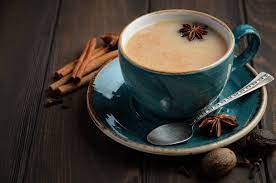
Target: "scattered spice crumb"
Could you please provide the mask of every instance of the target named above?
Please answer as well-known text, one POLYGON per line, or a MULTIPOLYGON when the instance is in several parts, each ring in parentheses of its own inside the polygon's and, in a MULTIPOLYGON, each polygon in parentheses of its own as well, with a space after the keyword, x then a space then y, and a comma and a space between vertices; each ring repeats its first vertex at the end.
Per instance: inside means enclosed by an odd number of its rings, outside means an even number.
POLYGON ((251 168, 252 166, 251 162, 247 159, 245 157, 242 161, 238 161, 236 166, 239 167, 251 168))
POLYGON ((56 105, 64 103, 63 102, 62 98, 47 98, 46 101, 45 105, 43 106, 48 107, 56 105))

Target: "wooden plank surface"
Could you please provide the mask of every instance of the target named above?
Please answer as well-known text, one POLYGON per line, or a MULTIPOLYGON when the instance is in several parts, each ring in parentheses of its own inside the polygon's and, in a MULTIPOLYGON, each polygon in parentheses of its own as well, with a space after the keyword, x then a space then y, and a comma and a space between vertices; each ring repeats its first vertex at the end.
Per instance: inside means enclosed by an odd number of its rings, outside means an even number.
POLYGON ((172 1, 168 0, 151 0, 150 9, 150 11, 155 11, 165 9, 188 9, 200 11, 210 14, 217 17, 221 19, 231 28, 244 22, 243 8, 240 6, 242 6, 241 1, 237 0, 230 1, 224 0, 220 1, 216 0, 204 1, 206 0, 196 0, 188 1, 176 0, 172 1))
POLYGON ((27 3, 24 1, 16 1, 2 0, 0 3, 0 40, 1 44, 0 55, 0 94, 1 104, 0 109, 1 113, 0 118, 0 155, 1 159, 0 164, 0 174, 1 182, 15 182, 21 174, 21 169, 24 168, 30 145, 30 141, 35 124, 40 103, 49 54, 52 41, 58 8, 59 1, 41 1, 31 0, 27 3))
MULTIPOLYGON (((86 91, 86 87, 81 90, 69 96, 65 97, 66 103, 70 108, 65 110, 58 106, 47 108, 42 108, 44 100, 40 105, 40 108, 29 159, 24 178, 24 182, 62 182, 66 183, 73 182, 99 182, 103 183, 118 182, 140 182, 140 165, 142 154, 127 148, 111 140, 100 132, 92 123, 87 111, 85 97, 86 91)), ((95 0, 77 1, 70 0, 66 1, 62 1, 58 23, 56 29, 56 35, 54 41, 46 82, 48 85, 52 80, 53 72, 58 68, 76 57, 83 48, 86 41, 93 36, 99 35, 105 32, 120 32, 124 26, 137 16, 146 12, 147 4, 145 1, 125 0, 116 1, 102 0, 95 0)))
MULTIPOLYGON (((199 10, 221 18, 232 28, 237 25, 246 22, 253 25, 261 32, 263 40, 262 47, 254 65, 259 71, 266 71, 275 74, 276 70, 273 59, 276 55, 275 45, 276 41, 275 30, 276 3, 271 0, 262 1, 222 0, 193 0, 189 1, 177 0, 126 0, 112 1, 108 0, 60 1, 39 1, 31 0, 27 3, 23 1, 0 1, 0 39, 3 46, 0 50, 0 84, 1 88, 0 95, 2 100, 0 122, 1 143, 0 154, 0 172, 1 182, 113 182, 175 183, 180 182, 207 182, 206 178, 200 174, 199 163, 201 156, 183 157, 165 157, 139 153, 114 142, 100 132, 91 122, 86 109, 85 88, 65 98, 65 104, 71 108, 63 109, 59 106, 48 108, 43 107, 46 98, 44 91, 52 80, 53 72, 58 68, 73 59, 79 54, 87 40, 93 36, 112 31, 120 32, 124 26, 137 16, 148 12, 162 9, 181 8, 199 10), (190 172, 193 177, 189 178, 178 172, 178 168, 184 165, 190 172)), ((271 182, 275 181, 276 174, 276 154, 267 157, 266 166, 262 165, 261 170, 253 180, 248 179, 249 169, 237 167, 230 174, 215 182, 266 182, 266 176, 271 182)), ((275 98, 275 82, 268 87, 269 97, 268 107, 262 127, 276 131, 275 98)))
MULTIPOLYGON (((275 62, 276 54, 276 37, 275 33, 276 29, 276 1, 270 0, 263 1, 251 0, 246 0, 245 7, 247 20, 249 24, 253 25, 261 34, 262 42, 260 50, 254 62, 254 66, 259 72, 264 71, 270 73, 275 77, 276 71, 276 66, 275 62)), ((267 86, 268 92, 268 105, 263 120, 262 124, 263 128, 271 130, 276 135, 276 108, 275 110, 276 102, 276 82, 273 82, 267 86)), ((268 176, 267 176, 270 180, 270 182, 276 182, 276 152, 273 154, 267 157, 267 166, 268 176)))

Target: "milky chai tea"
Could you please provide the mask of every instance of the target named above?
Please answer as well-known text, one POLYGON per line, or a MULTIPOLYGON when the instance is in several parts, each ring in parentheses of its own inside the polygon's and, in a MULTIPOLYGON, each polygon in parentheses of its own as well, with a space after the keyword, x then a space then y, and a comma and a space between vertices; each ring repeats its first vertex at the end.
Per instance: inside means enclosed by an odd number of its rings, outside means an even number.
MULTIPOLYGON (((218 60, 226 53, 227 49, 226 41, 224 39, 218 32, 209 27, 206 28, 207 34, 201 35, 203 39, 198 39, 195 34, 193 40, 189 40, 189 31, 186 31, 184 36, 179 30, 183 27, 183 22, 179 21, 161 21, 143 28, 135 33, 128 41, 126 47, 126 52, 130 59, 138 65, 151 70, 168 73, 177 73, 195 71, 210 65, 218 60)), ((188 22, 189 25, 193 26, 192 22, 188 22)))

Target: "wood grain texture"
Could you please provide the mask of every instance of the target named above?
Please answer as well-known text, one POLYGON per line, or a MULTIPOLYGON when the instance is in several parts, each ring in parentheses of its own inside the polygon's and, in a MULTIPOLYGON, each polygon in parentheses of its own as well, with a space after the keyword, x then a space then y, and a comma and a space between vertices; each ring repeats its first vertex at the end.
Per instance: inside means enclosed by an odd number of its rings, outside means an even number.
POLYGON ((168 0, 151 0, 150 9, 150 11, 155 11, 165 9, 189 9, 204 12, 212 15, 217 17, 221 19, 231 28, 244 22, 243 8, 241 6, 241 1, 237 0, 229 1, 225 0, 219 1, 221 0, 211 0, 207 1, 203 0, 194 0, 188 1, 176 0, 172 1, 168 0))
MULTIPOLYGON (((245 8, 246 12, 247 22, 252 25, 260 32, 262 40, 261 46, 257 56, 254 60, 254 66, 259 72, 264 71, 276 76, 276 66, 275 62, 276 54, 276 37, 275 33, 276 29, 276 2, 272 0, 259 1, 255 0, 245 0, 245 8)), ((270 130, 274 133, 276 133, 276 108, 275 110, 276 102, 276 82, 272 82, 267 86, 268 92, 268 105, 262 123, 262 127, 270 130)), ((268 177, 271 182, 276 182, 276 152, 275 152, 267 158, 267 163, 268 177)))
MULTIPOLYGON (((118 182, 140 182, 140 165, 142 154, 122 146, 111 140, 100 132, 91 121, 86 108, 85 93, 86 95, 86 86, 83 89, 75 93, 65 97, 65 101, 64 105, 70 106, 70 109, 62 109, 60 105, 49 108, 42 108, 44 100, 41 102, 38 116, 37 125, 35 130, 29 159, 24 178, 24 182, 62 182, 66 183, 75 182, 99 182, 103 183, 118 182)), ((61 3, 60 14, 56 30, 55 39, 53 45, 53 49, 50 60, 46 83, 51 83, 54 71, 77 56, 80 52, 88 39, 106 32, 120 32, 124 26, 137 16, 146 12, 146 2, 142 1, 126 0, 113 1, 105 0, 92 0, 78 1, 68 0, 61 3)))
POLYGON ((1 113, 0 118, 0 174, 1 182, 16 182, 21 175, 21 170, 25 168, 25 163, 27 158, 33 131, 36 121, 37 113, 43 89, 44 80, 53 36, 55 23, 58 10, 59 1, 41 1, 31 0, 27 3, 23 1, 13 1, 5 0, 0 2, 0 26, 1 24, 0 35, 1 46, 0 53, 0 94, 1 104, 0 109, 1 113))
POLYGON ((180 157, 166 157, 168 158, 153 156, 149 156, 145 157, 143 166, 146 171, 144 174, 143 179, 144 182, 155 183, 181 183, 185 182, 190 183, 198 183, 202 182, 207 183, 229 183, 244 182, 242 183, 251 182, 263 182, 265 179, 265 177, 262 177, 262 174, 257 174, 251 181, 248 177, 249 172, 248 168, 235 168, 227 175, 221 178, 217 179, 211 179, 207 177, 201 171, 200 165, 202 154, 198 156, 184 157, 178 158, 180 157), (184 173, 180 172, 179 170, 183 165, 189 173, 190 173, 191 177, 187 177, 184 173))

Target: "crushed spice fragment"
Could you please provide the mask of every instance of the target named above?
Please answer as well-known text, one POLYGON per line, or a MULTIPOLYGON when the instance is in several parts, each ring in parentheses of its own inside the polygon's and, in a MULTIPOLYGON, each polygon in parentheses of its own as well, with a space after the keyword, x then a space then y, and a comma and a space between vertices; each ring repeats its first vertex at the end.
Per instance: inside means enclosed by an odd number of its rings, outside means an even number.
POLYGON ((63 102, 62 98, 47 98, 46 101, 45 105, 43 106, 48 107, 56 105, 64 103, 63 102))

